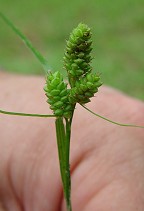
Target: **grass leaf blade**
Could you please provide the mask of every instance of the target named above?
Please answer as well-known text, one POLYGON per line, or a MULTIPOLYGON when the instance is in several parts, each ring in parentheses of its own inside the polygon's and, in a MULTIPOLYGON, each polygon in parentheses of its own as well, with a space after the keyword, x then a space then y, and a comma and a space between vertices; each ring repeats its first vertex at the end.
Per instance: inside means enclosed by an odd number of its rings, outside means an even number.
POLYGON ((0 109, 0 113, 8 115, 22 116, 26 116, 37 117, 45 117, 43 118, 50 117, 55 117, 55 115, 43 114, 38 114, 24 113, 16 112, 12 112, 1 110, 0 109))
POLYGON ((144 126, 137 125, 133 124, 125 124, 117 122, 114 121, 100 115, 92 111, 86 107, 84 105, 80 104, 81 106, 91 113, 100 118, 113 124, 115 124, 121 126, 131 127, 144 128, 144 126))
POLYGON ((50 69, 50 68, 47 61, 37 49, 33 47, 32 43, 29 40, 15 25, 11 22, 12 21, 8 19, 4 14, 0 12, 0 16, 7 25, 21 38, 26 45, 33 53, 38 60, 39 60, 43 67, 46 72, 50 69))

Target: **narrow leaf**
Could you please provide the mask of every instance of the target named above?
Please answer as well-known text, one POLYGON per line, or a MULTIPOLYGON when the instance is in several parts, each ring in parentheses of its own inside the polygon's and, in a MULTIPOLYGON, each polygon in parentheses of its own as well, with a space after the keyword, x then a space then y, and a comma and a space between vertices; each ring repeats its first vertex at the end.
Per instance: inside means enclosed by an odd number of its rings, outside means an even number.
POLYGON ((133 124, 125 124, 117 122, 114 121, 104 117, 92 111, 83 105, 79 104, 88 111, 96 116, 109 122, 120 126, 134 127, 140 128, 144 128, 144 126, 141 126, 133 124))
POLYGON ((55 115, 41 114, 36 114, 26 113, 12 112, 1 110, 0 109, 0 113, 10 115, 24 116, 38 117, 45 117, 43 118, 50 117, 55 117, 55 115))
POLYGON ((38 60, 39 60, 43 67, 46 72, 50 69, 50 68, 47 61, 42 55, 36 48, 34 48, 32 44, 24 34, 9 20, 4 14, 0 12, 0 16, 7 25, 21 38, 26 45, 33 53, 38 60))

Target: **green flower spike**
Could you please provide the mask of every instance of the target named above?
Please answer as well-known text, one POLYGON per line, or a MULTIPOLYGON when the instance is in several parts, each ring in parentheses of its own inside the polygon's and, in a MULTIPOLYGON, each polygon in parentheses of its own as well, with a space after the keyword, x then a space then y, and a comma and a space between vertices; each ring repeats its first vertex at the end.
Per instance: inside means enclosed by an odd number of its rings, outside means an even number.
POLYGON ((89 27, 87 25, 80 23, 72 32, 70 35, 69 39, 67 42, 66 50, 64 58, 64 65, 68 73, 68 76, 71 87, 69 98, 70 103, 74 104, 78 103, 83 104, 90 102, 90 98, 94 96, 94 94, 98 91, 98 87, 102 85, 101 81, 99 83, 100 77, 95 74, 92 74, 92 68, 90 65, 92 58, 90 54, 92 49, 91 46, 92 42, 91 37, 91 31, 89 27))
POLYGON ((46 80, 46 84, 44 88, 46 95, 48 98, 47 102, 50 104, 50 107, 53 111, 55 116, 61 117, 70 118, 72 114, 73 107, 69 102, 68 95, 69 97, 69 90, 67 89, 67 85, 63 80, 63 78, 61 74, 58 71, 54 73, 49 73, 47 76, 46 80))
POLYGON ((71 103, 75 104, 76 103, 85 104, 89 102, 90 102, 90 98, 93 97, 96 92, 98 92, 98 87, 99 87, 103 84, 99 81, 100 79, 100 77, 95 74, 89 73, 84 77, 83 77, 75 83, 75 87, 73 87, 70 91, 69 99, 71 103))
POLYGON ((90 53, 92 49, 91 46, 92 42, 91 37, 91 31, 89 27, 87 25, 80 23, 72 32, 70 35, 69 39, 67 42, 66 48, 64 56, 64 66, 67 71, 69 79, 70 85, 72 86, 74 85, 76 80, 81 76, 82 76, 91 71, 90 61, 92 60, 90 53))
POLYGON ((71 89, 67 89, 67 84, 63 81, 63 77, 58 71, 54 73, 48 72, 49 66, 46 59, 42 55, 39 51, 35 49, 29 40, 21 32, 5 15, 0 12, 0 16, 7 25, 24 41, 26 45, 34 54, 43 66, 47 73, 46 82, 44 89, 48 98, 47 102, 50 104, 50 107, 53 111, 54 115, 44 114, 38 114, 22 113, 0 110, 0 114, 15 115, 23 116, 40 117, 44 118, 49 117, 56 117, 55 123, 56 129, 58 150, 60 169, 63 187, 64 194, 66 201, 67 211, 72 211, 71 198, 71 181, 69 160, 70 150, 71 128, 72 121, 75 107, 76 103, 80 103, 82 107, 94 115, 107 121, 120 126, 124 126, 144 128, 144 126, 141 126, 129 124, 124 124, 113 121, 93 112, 84 105, 89 102, 91 97, 98 91, 98 87, 101 86, 100 78, 97 74, 92 73, 90 63, 91 59, 92 59, 90 54, 92 49, 91 46, 91 33, 90 29, 87 25, 80 23, 77 28, 74 29, 70 35, 69 41, 67 41, 66 51, 64 58, 64 65, 67 71, 71 89))

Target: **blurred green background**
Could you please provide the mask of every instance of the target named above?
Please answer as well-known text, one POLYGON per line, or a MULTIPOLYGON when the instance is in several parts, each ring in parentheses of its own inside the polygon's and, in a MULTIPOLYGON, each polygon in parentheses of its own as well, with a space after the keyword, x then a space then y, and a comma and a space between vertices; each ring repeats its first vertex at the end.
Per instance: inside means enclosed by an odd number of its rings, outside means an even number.
MULTIPOLYGON (((101 73, 102 81, 106 84, 122 90, 132 96, 135 96, 141 99, 144 99, 144 0, 123 0, 119 1, 111 0, 76 0, 70 1, 60 0, 62 1, 54 0, 32 0, 30 1, 8 0, 6 1, 1 1, 0 4, 1 11, 11 19, 32 42, 34 46, 40 50, 44 56, 48 59, 50 67, 54 70, 60 70, 64 72, 62 61, 65 45, 65 41, 68 37, 70 32, 79 22, 83 22, 87 24, 92 28, 93 36, 93 53, 94 59, 92 63, 95 71, 101 73)), ((25 47, 21 41, 5 23, 0 19, 0 69, 7 71, 11 71, 19 73, 32 74, 44 74, 42 67, 29 50, 25 47)))

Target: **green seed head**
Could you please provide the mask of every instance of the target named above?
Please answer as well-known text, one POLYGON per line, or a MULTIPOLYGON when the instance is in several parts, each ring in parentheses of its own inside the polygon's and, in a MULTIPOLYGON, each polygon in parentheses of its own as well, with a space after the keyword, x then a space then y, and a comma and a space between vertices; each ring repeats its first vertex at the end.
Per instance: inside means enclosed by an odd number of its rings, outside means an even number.
POLYGON ((98 88, 103 84, 100 81, 100 77, 95 74, 91 73, 89 73, 84 77, 83 77, 79 80, 76 81, 75 87, 74 87, 70 90, 69 101, 74 104, 77 102, 81 104, 84 104, 90 102, 90 98, 94 96, 94 95, 98 90, 98 88))
POLYGON ((49 103, 51 108, 56 116, 59 116, 67 118, 71 118, 76 103, 85 104, 90 102, 90 98, 94 96, 98 89, 102 84, 100 81, 100 77, 96 74, 92 74, 92 69, 90 63, 92 59, 90 54, 92 49, 91 46, 92 43, 91 38, 91 33, 90 29, 87 25, 80 23, 72 32, 67 43, 64 59, 64 65, 66 70, 67 70, 69 82, 70 82, 71 89, 67 89, 67 84, 63 80, 63 78, 60 72, 50 73, 47 75, 46 84, 44 89, 48 98, 47 102, 49 103))
POLYGON ((63 78, 61 74, 57 71, 58 72, 48 74, 46 80, 46 84, 44 88, 46 95, 48 98, 47 102, 50 104, 50 107, 53 111, 56 116, 62 116, 68 118, 70 118, 72 113, 73 107, 69 102, 69 90, 67 89, 67 85, 63 80, 63 78))
POLYGON ((72 32, 70 35, 69 39, 67 42, 64 58, 64 66, 68 73, 70 83, 73 77, 75 80, 81 76, 83 76, 89 72, 91 71, 90 61, 92 60, 90 53, 92 49, 91 46, 92 43, 91 38, 91 33, 90 29, 87 25, 80 23, 72 32))

